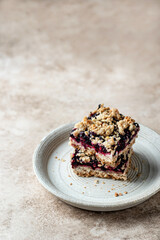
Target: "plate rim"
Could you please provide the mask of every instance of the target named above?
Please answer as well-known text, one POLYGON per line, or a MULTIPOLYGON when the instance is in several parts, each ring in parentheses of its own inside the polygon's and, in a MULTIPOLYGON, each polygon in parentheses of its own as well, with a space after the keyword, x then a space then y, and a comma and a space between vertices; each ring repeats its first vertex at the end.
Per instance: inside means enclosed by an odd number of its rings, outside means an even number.
MULTIPOLYGON (((107 202, 106 204, 102 203, 89 202, 81 199, 79 200, 73 197, 67 195, 59 190, 56 190, 55 186, 51 183, 52 187, 47 184, 38 169, 37 165, 39 158, 39 153, 43 145, 56 133, 63 134, 62 130, 64 130, 70 128, 72 129, 74 125, 77 121, 66 124, 64 124, 54 129, 48 134, 44 137, 42 138, 40 142, 35 149, 32 159, 33 167, 34 172, 38 180, 44 188, 61 200, 68 203, 68 204, 81 208, 91 210, 88 208, 93 208, 96 212, 98 208, 99 210, 97 211, 111 211, 125 209, 139 204, 145 201, 160 191, 160 183, 156 185, 150 193, 146 195, 145 192, 141 196, 141 197, 135 200, 130 199, 130 201, 123 199, 117 203, 113 202, 107 202)), ((158 146, 157 140, 158 138, 160 142, 160 135, 152 129, 140 124, 140 128, 144 129, 151 132, 155 135, 155 139, 158 146)), ((158 147, 154 145, 160 153, 160 144, 158 147)))

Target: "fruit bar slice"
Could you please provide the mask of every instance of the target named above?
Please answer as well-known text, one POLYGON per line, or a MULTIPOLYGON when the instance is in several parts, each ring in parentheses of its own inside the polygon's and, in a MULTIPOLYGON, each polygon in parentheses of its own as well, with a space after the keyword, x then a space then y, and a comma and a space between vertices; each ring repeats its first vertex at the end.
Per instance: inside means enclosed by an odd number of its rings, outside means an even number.
POLYGON ((127 180, 127 174, 131 164, 131 156, 133 151, 131 148, 127 153, 123 154, 122 154, 118 157, 119 165, 115 168, 106 165, 102 165, 98 160, 95 155, 88 155, 88 152, 75 149, 75 151, 71 156, 71 162, 73 170, 78 176, 87 177, 93 176, 103 178, 111 178, 116 179, 127 180))
POLYGON ((130 117, 120 114, 118 110, 113 108, 114 109, 107 108, 101 103, 96 110, 90 113, 88 117, 84 117, 83 121, 76 123, 70 135, 70 145, 76 148, 84 150, 88 149, 92 149, 94 154, 96 155, 96 158, 104 164, 107 164, 113 167, 116 167, 117 161, 118 156, 126 152, 131 148, 134 143, 140 128, 138 123, 130 117))

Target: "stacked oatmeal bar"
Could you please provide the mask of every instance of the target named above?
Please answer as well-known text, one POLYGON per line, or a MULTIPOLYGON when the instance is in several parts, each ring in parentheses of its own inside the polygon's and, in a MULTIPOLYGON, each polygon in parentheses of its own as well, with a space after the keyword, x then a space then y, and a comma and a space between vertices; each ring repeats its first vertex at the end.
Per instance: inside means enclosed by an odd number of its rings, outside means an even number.
POLYGON ((94 176, 104 178, 110 178, 126 180, 128 170, 131 164, 131 156, 133 152, 132 147, 138 134, 140 128, 138 123, 130 117, 120 114, 117 109, 110 109, 109 107, 105 107, 101 103, 96 110, 90 113, 88 117, 84 117, 82 121, 76 124, 75 125, 70 135, 70 145, 74 147, 74 151, 71 155, 71 161, 72 167, 74 171, 77 175, 85 177, 94 176))

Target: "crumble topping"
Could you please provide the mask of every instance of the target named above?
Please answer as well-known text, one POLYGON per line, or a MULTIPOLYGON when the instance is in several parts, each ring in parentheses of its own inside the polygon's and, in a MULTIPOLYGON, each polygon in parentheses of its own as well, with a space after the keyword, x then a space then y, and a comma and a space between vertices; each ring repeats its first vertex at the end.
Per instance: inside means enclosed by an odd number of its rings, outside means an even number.
POLYGON ((77 138, 77 137, 81 137, 80 134, 84 133, 85 135, 89 137, 89 138, 93 144, 103 144, 109 152, 113 151, 116 147, 117 144, 121 138, 125 135, 127 130, 132 136, 136 133, 137 127, 139 127, 137 123, 135 123, 135 120, 128 116, 125 116, 120 113, 119 113, 118 109, 113 108, 111 109, 108 107, 104 107, 104 104, 100 104, 96 110, 90 113, 88 117, 84 117, 82 121, 75 124, 75 128, 72 131, 73 136, 77 138))

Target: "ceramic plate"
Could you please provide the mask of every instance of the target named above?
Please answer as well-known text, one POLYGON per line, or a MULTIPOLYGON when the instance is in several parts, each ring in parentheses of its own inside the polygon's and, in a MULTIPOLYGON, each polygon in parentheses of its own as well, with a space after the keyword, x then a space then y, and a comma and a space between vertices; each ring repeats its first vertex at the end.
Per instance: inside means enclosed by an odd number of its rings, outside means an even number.
POLYGON ((142 125, 139 133, 139 137, 137 138, 133 148, 134 152, 132 159, 132 167, 128 174, 130 181, 122 181, 118 180, 94 178, 94 177, 87 178, 79 177, 73 173, 70 162, 70 154, 73 150, 68 143, 69 134, 74 124, 70 124, 64 125, 54 130, 40 142, 33 156, 33 165, 35 173, 39 181, 46 189, 66 203, 84 209, 98 211, 111 211, 123 209, 131 207, 143 202, 149 198, 160 190, 160 135, 159 135, 150 129, 142 125), (121 196, 115 198, 115 192, 124 194, 121 196), (94 184, 97 179, 99 180, 99 184, 94 184), (127 195, 123 193, 127 191, 127 195))

